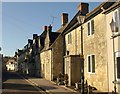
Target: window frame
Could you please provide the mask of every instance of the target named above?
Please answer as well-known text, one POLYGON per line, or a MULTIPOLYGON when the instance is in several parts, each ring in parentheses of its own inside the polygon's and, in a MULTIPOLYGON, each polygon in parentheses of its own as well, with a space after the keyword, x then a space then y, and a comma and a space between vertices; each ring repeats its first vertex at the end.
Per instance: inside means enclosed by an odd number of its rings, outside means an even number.
POLYGON ((120 20, 119 15, 120 17, 119 12, 120 12, 117 8, 113 13, 113 21, 116 22, 115 16, 115 12, 117 12, 117 17, 118 23, 117 27, 118 25, 118 32, 114 32, 115 34, 119 32, 120 32, 120 20))
MULTIPOLYGON (((89 74, 95 74, 96 72, 93 72, 93 61, 92 61, 92 56, 94 56, 94 60, 95 60, 95 55, 94 54, 87 55, 87 71, 89 74), (88 59, 90 57, 90 63, 88 62, 88 59), (89 67, 89 64, 90 64, 90 72, 88 68, 89 67)), ((95 71, 96 69, 94 69, 95 71)), ((94 67, 94 68, 96 68, 94 67)), ((95 63, 94 63, 95 64, 95 63)))
POLYGON ((94 22, 94 19, 91 19, 91 20, 87 22, 87 37, 94 35, 95 31, 95 27, 93 23, 93 27, 92 25, 92 20, 94 22), (89 31, 88 28, 88 23, 89 25, 89 31), (93 29, 91 28, 94 27, 93 29), (88 32, 89 32, 89 33, 88 34, 88 32))
POLYGON ((72 37, 71 33, 72 32, 68 33, 68 44, 72 44, 72 37))
MULTIPOLYGON (((91 65, 88 61, 89 61, 89 57, 91 57, 89 54, 87 57, 87 71, 89 74, 91 71, 91 65), (90 66, 88 65, 90 64, 90 66)), ((91 60, 91 59, 90 58, 90 60, 91 60)))
POLYGON ((120 51, 114 53, 117 55, 115 56, 116 60, 115 64, 116 72, 116 80, 119 81, 120 81, 120 78, 117 77, 117 58, 120 57, 120 51))

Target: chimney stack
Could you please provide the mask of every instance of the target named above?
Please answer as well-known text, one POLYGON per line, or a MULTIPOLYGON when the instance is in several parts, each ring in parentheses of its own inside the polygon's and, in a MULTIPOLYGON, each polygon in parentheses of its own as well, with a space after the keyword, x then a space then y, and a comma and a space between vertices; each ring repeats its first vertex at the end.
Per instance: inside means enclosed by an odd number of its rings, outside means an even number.
POLYGON ((65 26, 68 22, 68 13, 62 13, 62 26, 65 26))
POLYGON ((51 32, 52 32, 52 28, 51 23, 47 28, 48 31, 51 32))
POLYGON ((82 15, 86 15, 89 11, 89 4, 87 3, 80 3, 78 6, 78 11, 80 11, 82 15))
POLYGON ((33 38, 34 40, 37 36, 37 34, 33 34, 33 38))
POLYGON ((47 26, 44 26, 43 31, 47 31, 47 26))
POLYGON ((33 42, 32 39, 28 39, 28 45, 30 43, 31 44, 33 42))

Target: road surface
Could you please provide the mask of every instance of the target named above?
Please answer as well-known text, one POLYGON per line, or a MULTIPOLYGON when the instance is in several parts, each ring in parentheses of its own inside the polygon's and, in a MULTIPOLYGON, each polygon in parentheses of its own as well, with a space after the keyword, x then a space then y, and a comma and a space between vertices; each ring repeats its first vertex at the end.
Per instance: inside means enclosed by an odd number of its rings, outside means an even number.
POLYGON ((21 77, 18 73, 14 72, 3 72, 3 78, 2 82, 3 80, 2 89, 2 94, 46 94, 42 92, 39 88, 35 86, 31 83, 21 77))

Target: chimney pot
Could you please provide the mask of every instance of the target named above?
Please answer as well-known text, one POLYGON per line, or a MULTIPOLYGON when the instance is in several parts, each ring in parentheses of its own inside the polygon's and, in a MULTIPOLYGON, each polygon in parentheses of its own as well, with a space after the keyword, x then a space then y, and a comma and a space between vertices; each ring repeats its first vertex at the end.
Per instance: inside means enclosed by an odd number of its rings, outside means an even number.
POLYGON ((81 13, 81 14, 86 15, 89 11, 89 4, 87 3, 80 3, 78 6, 78 11, 82 12, 81 13))
POLYGON ((28 39, 28 43, 32 43, 32 39, 28 39))
POLYGON ((43 30, 46 31, 47 31, 47 26, 44 26, 43 30))
POLYGON ((34 40, 37 36, 37 34, 33 34, 33 38, 34 40))
POLYGON ((48 31, 51 32, 52 32, 52 28, 51 23, 48 27, 48 31))

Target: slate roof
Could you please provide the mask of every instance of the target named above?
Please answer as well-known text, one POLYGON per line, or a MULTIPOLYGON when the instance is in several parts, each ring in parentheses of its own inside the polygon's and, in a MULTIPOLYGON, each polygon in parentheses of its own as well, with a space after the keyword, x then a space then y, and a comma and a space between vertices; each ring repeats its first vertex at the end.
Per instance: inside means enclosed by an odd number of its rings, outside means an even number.
POLYGON ((49 46, 54 42, 59 35, 61 33, 57 32, 50 32, 49 35, 50 41, 50 45, 49 46))
POLYGON ((60 32, 60 33, 67 27, 68 23, 62 27, 55 32, 60 32))
POLYGON ((102 13, 108 13, 118 8, 119 6, 120 8, 120 1, 116 2, 112 2, 115 4, 112 5, 107 9, 102 13))

